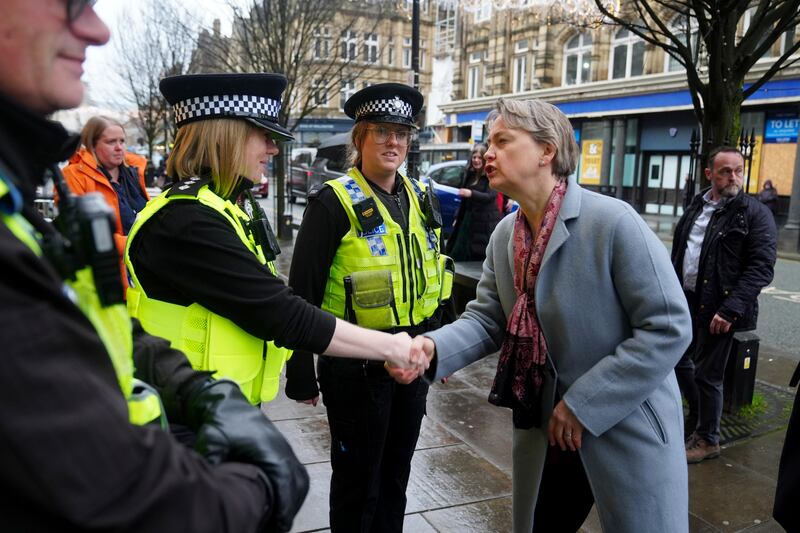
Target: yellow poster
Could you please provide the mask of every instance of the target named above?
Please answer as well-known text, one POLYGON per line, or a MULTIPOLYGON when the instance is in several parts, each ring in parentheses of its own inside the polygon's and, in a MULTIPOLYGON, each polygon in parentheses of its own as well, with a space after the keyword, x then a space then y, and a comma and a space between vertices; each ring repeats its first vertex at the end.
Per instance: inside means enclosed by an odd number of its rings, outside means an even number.
POLYGON ((582 142, 581 165, 581 170, 579 179, 579 183, 584 184, 599 184, 601 173, 603 146, 603 140, 585 140, 582 142))
MULTIPOLYGON (((763 137, 760 135, 756 135, 755 144, 753 150, 752 166, 749 180, 749 184, 747 192, 752 193, 756 193, 760 190, 759 177, 762 157, 763 137)), ((747 177, 745 174, 744 178, 746 183, 742 187, 747 186, 747 177)))

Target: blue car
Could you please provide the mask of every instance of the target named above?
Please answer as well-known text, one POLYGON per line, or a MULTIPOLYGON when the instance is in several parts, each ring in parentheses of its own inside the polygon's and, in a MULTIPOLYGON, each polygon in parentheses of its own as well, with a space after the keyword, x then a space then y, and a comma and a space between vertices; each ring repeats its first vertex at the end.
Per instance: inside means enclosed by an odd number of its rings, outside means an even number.
POLYGON ((428 186, 432 182, 440 204, 442 219, 442 234, 448 236, 452 231, 453 225, 462 200, 457 191, 463 186, 463 175, 467 160, 455 160, 432 165, 420 180, 428 186))

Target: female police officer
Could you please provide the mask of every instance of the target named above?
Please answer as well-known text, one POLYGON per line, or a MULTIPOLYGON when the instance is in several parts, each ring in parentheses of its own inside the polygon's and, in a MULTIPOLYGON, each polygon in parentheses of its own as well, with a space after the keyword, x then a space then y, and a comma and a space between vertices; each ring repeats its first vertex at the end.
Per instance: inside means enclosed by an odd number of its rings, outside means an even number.
MULTIPOLYGON (((352 131, 351 168, 345 177, 329 181, 311 197, 295 245, 289 283, 297 293, 339 317, 367 327, 388 331, 406 331, 414 336, 438 327, 444 257, 439 255, 439 232, 431 196, 418 183, 397 172, 406 156, 414 127, 414 118, 423 104, 422 94, 408 86, 391 83, 374 85, 357 92, 346 102, 345 112, 357 121, 352 131)), ((410 463, 419 433, 428 387, 420 378, 407 385, 396 384, 381 366, 371 361, 320 357, 318 365, 319 382, 330 423, 332 472, 330 500, 330 520, 332 532, 393 532, 402 530, 410 463)), ((298 352, 287 367, 287 395, 299 401, 316 404, 318 393, 311 353, 298 352)))
POLYGON ((273 139, 288 140, 293 136, 277 122, 281 95, 287 79, 277 74, 217 74, 168 77, 160 82, 161 91, 173 107, 179 129, 166 171, 177 183, 145 207, 129 233, 126 260, 134 286, 128 291, 128 307, 148 332, 169 339, 172 345, 184 351, 194 367, 214 371, 237 382, 251 402, 270 401, 277 392, 279 375, 288 352, 276 345, 351 356, 370 357, 407 366, 411 339, 406 335, 380 335, 348 324, 310 305, 292 293, 276 276, 270 260, 278 251, 265 221, 252 220, 233 203, 240 192, 260 178, 267 159, 278 152, 273 139))

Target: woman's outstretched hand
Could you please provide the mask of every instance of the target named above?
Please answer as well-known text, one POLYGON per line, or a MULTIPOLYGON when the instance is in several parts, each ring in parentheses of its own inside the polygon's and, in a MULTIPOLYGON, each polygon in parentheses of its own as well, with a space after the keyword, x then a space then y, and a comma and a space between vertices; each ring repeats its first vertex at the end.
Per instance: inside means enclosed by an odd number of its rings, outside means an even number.
POLYGON ((411 342, 408 354, 410 360, 418 361, 417 365, 404 368, 389 361, 385 365, 387 371, 398 383, 405 384, 409 384, 424 373, 429 366, 435 352, 435 345, 432 339, 420 335, 414 338, 411 342))

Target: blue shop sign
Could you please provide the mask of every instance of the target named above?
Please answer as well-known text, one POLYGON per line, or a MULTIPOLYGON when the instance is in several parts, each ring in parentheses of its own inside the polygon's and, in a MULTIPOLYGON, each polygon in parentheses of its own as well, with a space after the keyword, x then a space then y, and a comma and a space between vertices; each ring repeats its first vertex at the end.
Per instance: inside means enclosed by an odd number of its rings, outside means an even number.
POLYGON ((767 115, 766 120, 764 140, 765 143, 793 143, 797 141, 798 137, 798 129, 800 129, 800 120, 797 113, 776 113, 767 115))

